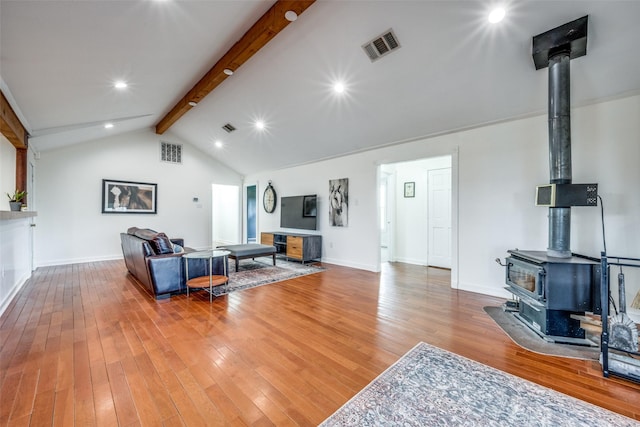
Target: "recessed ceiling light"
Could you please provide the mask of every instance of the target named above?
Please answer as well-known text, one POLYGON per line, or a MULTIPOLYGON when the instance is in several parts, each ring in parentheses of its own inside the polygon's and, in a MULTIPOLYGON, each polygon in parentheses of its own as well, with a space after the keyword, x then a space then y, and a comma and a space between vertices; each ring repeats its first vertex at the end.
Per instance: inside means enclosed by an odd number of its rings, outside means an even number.
POLYGON ((189 101, 188 104, 189 105, 192 107, 195 107, 197 104, 197 102, 193 101, 189 101))
POLYGON ((297 20, 298 16, 296 12, 292 10, 289 10, 285 12, 285 19, 286 19, 291 22, 297 20))
POLYGON ((115 81, 114 87, 117 89, 124 89, 128 86, 126 82, 122 81, 117 81, 116 83, 115 81))
POLYGON ((228 76, 230 76, 234 74, 234 71, 233 70, 229 68, 226 68, 222 71, 228 76))
POLYGON ((341 82, 336 82, 333 87, 334 92, 340 94, 344 93, 345 89, 345 87, 343 83, 341 82))
POLYGON ((224 147, 223 146, 223 145, 222 141, 218 140, 217 139, 214 143, 215 147, 220 148, 224 147))
POLYGON ((257 129, 261 130, 265 128, 265 123, 261 120, 257 120, 259 121, 256 121, 255 125, 257 129))
POLYGON ((488 21, 491 23, 497 23, 501 21, 502 21, 505 16, 506 12, 504 8, 499 7, 491 11, 491 12, 488 17, 488 21))
POLYGON ((105 129, 110 129, 114 127, 113 123, 106 123, 104 126, 105 129))

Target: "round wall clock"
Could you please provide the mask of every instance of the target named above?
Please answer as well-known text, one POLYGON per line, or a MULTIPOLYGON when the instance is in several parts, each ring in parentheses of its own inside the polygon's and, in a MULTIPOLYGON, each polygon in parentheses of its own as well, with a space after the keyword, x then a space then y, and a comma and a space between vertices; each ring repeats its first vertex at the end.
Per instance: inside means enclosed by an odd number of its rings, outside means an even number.
POLYGON ((277 200, 277 196, 275 190, 271 184, 271 181, 269 181, 268 185, 264 192, 263 199, 263 207, 267 213, 273 213, 276 207, 277 200))

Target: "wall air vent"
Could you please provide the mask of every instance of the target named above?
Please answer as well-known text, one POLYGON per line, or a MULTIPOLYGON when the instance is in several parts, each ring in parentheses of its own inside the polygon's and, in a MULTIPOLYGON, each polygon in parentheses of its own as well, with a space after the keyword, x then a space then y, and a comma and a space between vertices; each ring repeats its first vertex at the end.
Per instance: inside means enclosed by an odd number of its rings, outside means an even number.
POLYGON ((232 125, 229 123, 228 123, 221 127, 227 132, 230 133, 236 130, 236 128, 232 125))
POLYGON ((169 163, 178 164, 182 164, 182 145, 177 144, 173 144, 165 142, 160 142, 161 150, 161 161, 169 163))
POLYGON ((390 53, 394 50, 400 47, 399 41, 391 28, 389 30, 378 36, 372 40, 364 44, 362 47, 365 52, 371 61, 373 62, 390 53))

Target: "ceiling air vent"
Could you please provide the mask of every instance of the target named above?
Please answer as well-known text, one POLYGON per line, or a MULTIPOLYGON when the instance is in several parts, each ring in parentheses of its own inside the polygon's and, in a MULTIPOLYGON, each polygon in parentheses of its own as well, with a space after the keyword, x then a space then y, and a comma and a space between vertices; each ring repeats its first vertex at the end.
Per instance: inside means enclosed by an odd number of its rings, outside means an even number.
POLYGON ((228 123, 221 127, 227 132, 230 133, 236 130, 236 128, 232 125, 229 123, 228 123))
POLYGON ((178 164, 182 164, 182 145, 177 144, 173 144, 165 142, 161 142, 161 161, 169 163, 178 164))
POLYGON ((392 29, 388 30, 362 46, 369 59, 373 62, 390 53, 394 50, 400 47, 398 40, 392 29))

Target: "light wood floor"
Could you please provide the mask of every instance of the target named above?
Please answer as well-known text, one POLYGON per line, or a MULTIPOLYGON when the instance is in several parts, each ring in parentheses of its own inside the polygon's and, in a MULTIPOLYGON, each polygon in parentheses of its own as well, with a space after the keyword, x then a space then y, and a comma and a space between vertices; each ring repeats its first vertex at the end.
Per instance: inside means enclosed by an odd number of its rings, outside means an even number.
POLYGON ((503 302, 496 298, 450 289, 448 271, 400 264, 390 265, 380 274, 329 265, 326 272, 219 297, 210 305, 205 292, 160 301, 152 300, 134 284, 121 260, 38 269, 0 319, 0 425, 64 426, 107 425, 134 426, 142 425, 193 426, 218 425, 317 425, 421 340, 573 396, 640 420, 640 385, 617 379, 603 379, 597 362, 543 356, 526 351, 511 342, 481 308, 503 302))

